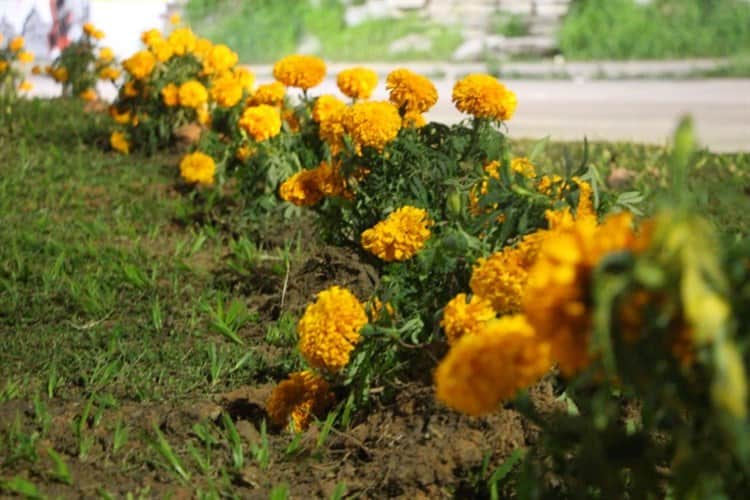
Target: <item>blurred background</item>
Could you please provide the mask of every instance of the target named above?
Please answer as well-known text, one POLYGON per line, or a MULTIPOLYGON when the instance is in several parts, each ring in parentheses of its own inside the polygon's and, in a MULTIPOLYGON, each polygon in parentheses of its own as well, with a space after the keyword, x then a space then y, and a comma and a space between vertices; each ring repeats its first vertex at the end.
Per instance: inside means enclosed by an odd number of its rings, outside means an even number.
POLYGON ((471 72, 488 72, 512 83, 521 103, 511 131, 534 136, 550 134, 559 139, 581 139, 584 134, 593 138, 661 142, 679 113, 694 113, 703 142, 719 150, 750 150, 750 57, 750 0, 222 0, 0 0, 0 32, 7 37, 22 34, 39 59, 51 60, 67 42, 80 36, 82 23, 90 20, 107 34, 106 42, 119 57, 126 57, 140 48, 139 33, 151 28, 169 29, 169 16, 177 12, 199 35, 229 46, 257 73, 259 81, 270 78, 270 63, 293 52, 317 54, 330 63, 332 77, 341 68, 356 63, 367 63, 382 75, 403 64, 436 80, 443 99, 432 116, 444 120, 457 119, 449 103, 450 89, 455 78, 471 72))

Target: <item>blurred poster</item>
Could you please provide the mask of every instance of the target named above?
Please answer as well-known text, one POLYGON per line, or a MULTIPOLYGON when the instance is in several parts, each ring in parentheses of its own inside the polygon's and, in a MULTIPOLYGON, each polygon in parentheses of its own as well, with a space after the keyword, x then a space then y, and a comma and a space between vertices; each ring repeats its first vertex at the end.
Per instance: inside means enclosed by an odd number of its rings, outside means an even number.
POLYGON ((6 39, 20 35, 24 36, 28 50, 34 52, 40 60, 55 58, 72 40, 78 39, 82 32, 82 25, 90 19, 90 0, 0 0, 0 32, 6 39))

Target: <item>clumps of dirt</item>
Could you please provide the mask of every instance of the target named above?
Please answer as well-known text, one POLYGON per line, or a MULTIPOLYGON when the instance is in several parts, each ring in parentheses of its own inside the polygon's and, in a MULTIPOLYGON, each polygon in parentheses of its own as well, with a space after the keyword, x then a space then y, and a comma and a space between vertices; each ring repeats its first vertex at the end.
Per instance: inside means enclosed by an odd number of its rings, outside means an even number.
MULTIPOLYGON (((266 494, 261 477, 269 484, 288 483, 292 497, 301 498, 329 497, 339 483, 346 483, 348 494, 366 498, 451 498, 468 473, 478 469, 487 456, 496 467, 515 450, 535 443, 537 431, 513 408, 502 408, 486 418, 471 418, 455 413, 435 401, 432 387, 409 385, 401 390, 394 402, 370 412, 365 419, 346 431, 332 430, 322 449, 316 448, 321 429, 313 424, 303 435, 301 453, 274 464, 260 476, 259 471, 246 471, 251 485, 266 494)), ((239 389, 222 397, 222 405, 235 419, 250 419, 240 425, 246 435, 255 436, 262 416, 259 412, 264 406, 270 390, 269 386, 261 388, 251 387, 239 389), (248 431, 248 423, 255 429, 248 431)), ((532 398, 541 411, 555 411, 561 408, 551 401, 536 401, 536 395, 552 395, 551 383, 547 379, 533 389, 532 398)), ((284 430, 270 436, 274 448, 283 448, 292 438, 284 430)))
MULTIPOLYGON (((367 300, 377 286, 379 280, 376 270, 369 264, 363 261, 355 251, 332 246, 318 247, 306 257, 290 264, 288 271, 280 272, 269 265, 261 266, 253 270, 251 275, 236 281, 233 288, 238 292, 248 296, 249 307, 259 312, 263 320, 277 320, 283 310, 297 315, 301 314, 309 303, 313 301, 317 293, 335 284, 348 289, 363 301, 367 300)), ((239 277, 225 274, 225 278, 236 280, 239 277)))

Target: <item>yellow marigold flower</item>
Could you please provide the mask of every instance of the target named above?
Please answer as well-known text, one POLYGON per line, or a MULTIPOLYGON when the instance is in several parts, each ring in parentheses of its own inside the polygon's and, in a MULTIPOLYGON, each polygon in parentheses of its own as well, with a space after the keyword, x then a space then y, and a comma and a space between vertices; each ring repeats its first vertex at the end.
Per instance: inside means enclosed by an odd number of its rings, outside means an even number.
POLYGON ((134 82, 133 81, 130 81, 126 82, 123 88, 123 94, 127 97, 135 97, 139 95, 139 92, 134 82))
POLYGON ((575 177, 571 180, 579 186, 579 198, 576 213, 576 219, 579 219, 587 217, 596 219, 596 214, 593 205, 592 197, 593 191, 591 185, 587 182, 580 179, 580 178, 575 177))
POLYGON ((229 70, 238 63, 238 54, 222 43, 211 48, 203 62, 204 73, 209 75, 222 73, 229 70))
POLYGON ((233 73, 244 89, 250 92, 253 90, 255 80, 255 76, 252 72, 245 68, 239 67, 233 69, 233 73))
POLYGON ((68 78, 68 70, 64 67, 60 67, 52 70, 52 77, 56 82, 61 83, 67 82, 68 78))
POLYGON ((114 60, 114 53, 112 49, 108 47, 104 47, 99 50, 98 60, 104 64, 108 64, 114 60))
POLYGON ((92 23, 88 22, 87 22, 83 24, 82 28, 85 34, 89 36, 93 36, 97 29, 92 23))
POLYGON ((19 86, 19 90, 26 92, 27 92, 33 89, 33 84, 27 80, 24 80, 19 86))
POLYGON ((367 317, 364 307, 350 291, 337 286, 333 286, 317 294, 317 301, 308 306, 298 324, 299 344, 299 350, 311 367, 335 372, 339 371, 348 364, 351 352, 360 340, 360 331, 367 322, 367 317))
POLYGON ((311 206, 317 204, 324 196, 318 185, 318 172, 313 169, 308 170, 306 169, 296 173, 284 181, 279 188, 279 195, 283 200, 291 203, 297 206, 311 206))
POLYGON ((404 206, 391 213, 385 220, 379 222, 371 228, 364 231, 361 236, 361 242, 364 249, 386 261, 401 261, 408 260, 421 250, 431 235, 429 227, 432 223, 429 218, 426 210, 410 206, 404 206))
POLYGON ((121 124, 126 124, 130 123, 131 117, 130 111, 127 110, 120 112, 116 106, 110 106, 109 111, 110 115, 116 123, 121 124))
POLYGON ((332 156, 337 155, 344 147, 344 139, 345 129, 343 123, 344 116, 347 108, 345 107, 338 111, 333 111, 327 116, 325 120, 320 122, 319 127, 319 136, 329 147, 332 156))
POLYGON ((237 104, 242 98, 244 90, 242 85, 232 72, 228 72, 213 80, 210 92, 213 100, 221 107, 228 108, 237 104))
POLYGON ((453 344, 464 335, 474 333, 481 327, 484 322, 494 319, 496 314, 490 301, 477 295, 472 295, 471 299, 467 302, 467 296, 464 292, 455 297, 444 307, 443 314, 443 318, 440 324, 444 330, 449 344, 453 344))
POLYGON ((113 149, 123 154, 129 154, 130 150, 130 143, 124 133, 116 131, 111 134, 110 139, 110 144, 113 149))
POLYGON ((312 111, 312 118, 315 122, 320 123, 327 121, 332 117, 338 116, 340 112, 346 108, 345 104, 335 96, 329 94, 325 94, 318 97, 315 101, 312 111))
POLYGON ((188 107, 196 109, 201 107, 208 102, 208 93, 205 87, 198 80, 191 80, 180 85, 178 92, 180 105, 184 107, 188 107))
POLYGON ((110 66, 102 69, 99 73, 100 79, 105 80, 110 80, 114 81, 121 75, 121 71, 117 68, 110 66))
POLYGON ((377 85, 378 77, 374 71, 363 67, 356 67, 339 72, 337 78, 337 83, 338 87, 344 95, 354 99, 365 99, 369 98, 377 85))
POLYGON ((213 185, 216 168, 214 160, 209 156, 201 152, 194 152, 183 157, 180 163, 180 173, 183 179, 189 183, 195 183, 207 186, 213 185))
POLYGON ((438 98, 438 94, 434 85, 430 80, 407 69, 401 68, 393 71, 387 76, 386 83, 386 87, 390 93, 390 101, 396 105, 402 112, 424 113, 434 106, 438 98))
POLYGON ((8 46, 8 47, 12 52, 16 52, 20 50, 24 47, 25 43, 25 40, 23 36, 17 36, 11 40, 8 46))
POLYGON ((340 173, 339 166, 323 161, 317 168, 299 171, 280 185, 279 194, 282 199, 298 206, 311 206, 317 204, 324 196, 347 196, 346 183, 340 173))
POLYGON ((517 96, 495 78, 489 75, 481 74, 471 74, 460 80, 454 85, 452 99, 459 111, 470 114, 478 118, 486 118, 496 120, 507 121, 512 117, 517 106, 517 96))
POLYGON ((179 25, 181 22, 181 17, 178 13, 174 13, 170 15, 169 19, 169 23, 173 25, 179 25))
POLYGON ((98 99, 98 95, 96 91, 92 88, 88 88, 80 93, 79 97, 86 101, 93 101, 97 99, 98 99))
POLYGON ((286 87, 282 84, 278 82, 273 82, 266 84, 260 85, 252 96, 248 99, 247 104, 249 106, 255 106, 264 104, 271 106, 279 106, 283 103, 286 92, 286 87))
POLYGON ((208 109, 208 107, 204 105, 196 110, 197 119, 199 124, 206 126, 210 126, 212 120, 212 116, 208 109))
POLYGON ((552 175, 546 175, 541 177, 536 187, 537 191, 552 198, 559 198, 561 189, 564 184, 564 179, 558 175, 554 174, 552 175))
POLYGON ((550 343, 554 360, 558 362, 562 373, 570 377, 590 364, 589 341, 592 327, 590 285, 593 270, 604 256, 613 252, 634 249, 635 235, 631 226, 632 216, 627 212, 608 217, 599 227, 594 218, 584 217, 568 225, 557 227, 548 234, 541 247, 535 263, 530 270, 523 302, 523 311, 541 339, 550 343))
POLYGON ((490 301, 495 311, 500 315, 518 312, 521 308, 522 299, 527 283, 529 268, 522 258, 523 251, 512 247, 506 247, 501 251, 493 254, 487 258, 478 259, 472 272, 470 287, 473 293, 483 297, 490 301))
POLYGON ((402 121, 402 127, 407 128, 420 128, 426 125, 426 119, 421 113, 417 112, 409 111, 404 114, 402 121))
POLYGON ((126 71, 136 79, 141 80, 149 76, 152 72, 156 64, 156 60, 153 54, 145 49, 141 51, 137 52, 129 58, 123 61, 123 66, 126 71))
POLYGON ((342 117, 342 122, 344 129, 352 138, 357 148, 371 147, 380 151, 396 138, 401 127, 401 118, 395 106, 389 102, 358 102, 344 110, 342 117))
POLYGON ((102 39, 106 36, 104 32, 101 30, 97 30, 93 33, 92 37, 97 40, 101 40, 102 39))
POLYGON ((30 52, 26 51, 23 51, 18 54, 18 60, 22 63, 30 63, 34 61, 34 54, 30 52))
POLYGON ((205 38, 199 38, 196 40, 195 47, 193 50, 193 54, 200 60, 204 60, 208 58, 214 46, 212 42, 205 38))
POLYGON ((288 87, 296 87, 306 90, 316 86, 322 82, 325 77, 326 71, 326 66, 323 60, 315 56, 301 55, 291 55, 281 59, 275 63, 273 70, 274 78, 288 87))
POLYGON ((255 150, 248 145, 247 144, 243 144, 236 150, 235 155, 236 159, 242 162, 246 161, 249 158, 254 154, 255 150))
POLYGON ((171 46, 175 55, 181 56, 193 52, 196 47, 197 39, 196 35, 188 28, 178 28, 171 32, 168 37, 167 40, 171 46))
POLYGON ((168 61, 174 54, 173 48, 171 44, 165 40, 160 38, 153 41, 150 45, 150 50, 154 55, 158 61, 163 63, 168 61))
POLYGON ((436 397, 450 407, 468 415, 477 416, 491 412, 503 401, 512 398, 517 391, 533 384, 546 374, 551 366, 549 345, 540 340, 523 314, 499 318, 483 323, 475 334, 462 336, 452 347, 435 372, 436 397))
POLYGON ((170 107, 179 106, 179 88, 173 83, 169 83, 163 87, 160 92, 163 101, 166 106, 170 107))
POLYGON ((274 107, 266 105, 260 105, 258 106, 252 106, 245 109, 239 121, 239 126, 250 136, 256 141, 259 142, 269 139, 278 135, 281 130, 281 118, 279 110, 274 107))
POLYGON ((163 36, 160 30, 156 29, 152 29, 142 32, 142 33, 140 38, 143 44, 149 47, 151 47, 155 42, 164 40, 163 36))
POLYGON ((291 373, 288 378, 275 387, 266 404, 266 411, 271 422, 278 427, 285 427, 290 419, 294 424, 294 429, 298 431, 305 430, 313 417, 323 418, 324 414, 335 400, 335 396, 330 390, 328 383, 321 377, 310 370, 291 373))

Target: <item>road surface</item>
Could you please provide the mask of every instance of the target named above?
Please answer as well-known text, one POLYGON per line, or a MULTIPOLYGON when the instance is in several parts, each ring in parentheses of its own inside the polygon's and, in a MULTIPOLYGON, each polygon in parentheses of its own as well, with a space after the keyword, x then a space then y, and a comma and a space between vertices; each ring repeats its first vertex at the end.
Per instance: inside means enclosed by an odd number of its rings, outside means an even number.
MULTIPOLYGON (((700 143, 716 152, 750 152, 750 79, 706 79, 698 80, 508 80, 503 82, 518 95, 519 105, 515 115, 508 125, 511 138, 539 138, 549 135, 554 140, 582 140, 584 136, 592 140, 627 141, 657 144, 666 144, 680 116, 687 113, 693 116, 700 143)), ((462 118, 450 101, 453 80, 435 80, 440 98, 438 103, 428 115, 431 120, 454 122, 462 118)), ((34 81, 36 94, 48 96, 60 93, 50 80, 37 77, 34 81)), ((329 78, 319 88, 313 89, 312 94, 336 93, 335 79, 329 78)), ((372 99, 385 99, 387 95, 381 78, 381 84, 372 99)), ((111 98, 114 92, 109 84, 103 91, 104 96, 111 98)), ((260 84, 268 80, 268 76, 259 77, 260 84)))

